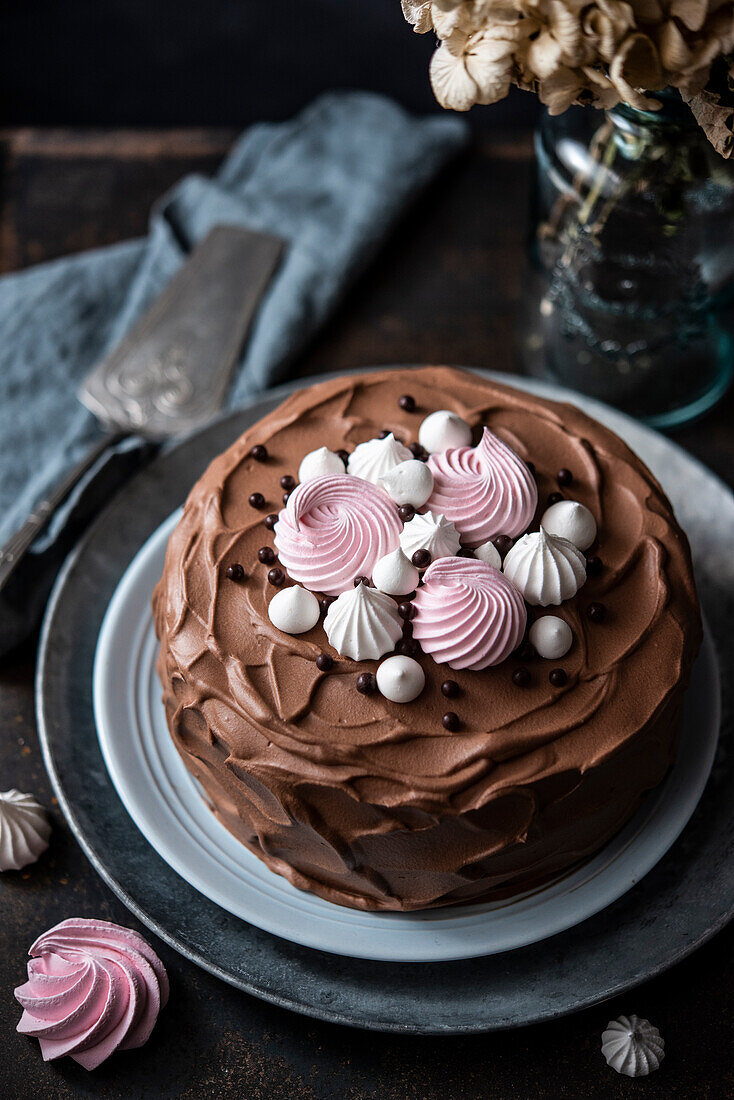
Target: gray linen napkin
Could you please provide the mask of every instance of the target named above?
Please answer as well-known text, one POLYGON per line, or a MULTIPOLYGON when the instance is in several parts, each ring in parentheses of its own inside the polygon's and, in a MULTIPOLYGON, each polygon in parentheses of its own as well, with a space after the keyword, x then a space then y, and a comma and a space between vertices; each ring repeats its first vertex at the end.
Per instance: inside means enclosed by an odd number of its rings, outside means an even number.
MULTIPOLYGON (((214 179, 191 175, 155 204, 148 237, 52 262, 0 279, 0 545, 15 531, 58 479, 101 435, 94 417, 76 401, 76 388, 96 361, 117 343, 179 267, 189 250, 216 224, 229 223, 272 232, 287 241, 285 256, 261 305, 228 396, 228 407, 286 378, 295 353, 330 313, 348 284, 371 257, 405 204, 467 140, 466 124, 451 116, 416 120, 386 98, 366 93, 331 93, 320 98, 289 123, 255 125, 242 136, 214 179)), ((109 450, 74 492, 33 547, 28 562, 0 606, 0 655, 33 630, 58 566, 86 520, 147 453, 146 445, 134 437, 109 450)))

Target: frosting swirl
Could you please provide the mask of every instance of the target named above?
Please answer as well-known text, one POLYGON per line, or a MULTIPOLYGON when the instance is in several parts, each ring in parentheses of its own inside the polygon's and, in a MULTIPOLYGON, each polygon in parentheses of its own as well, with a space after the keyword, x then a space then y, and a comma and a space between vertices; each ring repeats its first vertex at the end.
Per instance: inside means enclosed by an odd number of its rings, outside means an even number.
POLYGON ((398 547, 402 527, 393 503, 382 490, 361 478, 344 474, 317 478, 301 484, 291 493, 274 529, 274 541, 282 564, 292 579, 313 590, 336 596, 350 588, 357 575, 371 576, 375 562, 398 547))
POLYGON ((39 1039, 44 1060, 69 1055, 88 1070, 94 1069, 116 1050, 132 1049, 143 1045, 152 1031, 159 1011, 167 1003, 169 988, 166 971, 154 951, 137 932, 106 921, 72 918, 62 922, 39 937, 29 950, 28 981, 14 991, 24 1011, 17 1028, 19 1032, 39 1039))
POLYGON ((536 483, 528 468, 515 452, 485 427, 480 443, 475 447, 460 447, 431 455, 427 463, 434 477, 434 489, 428 501, 429 508, 444 515, 453 522, 466 544, 474 546, 502 534, 514 537, 524 532, 532 521, 537 505, 538 496, 536 483))
POLYGON ((417 592, 413 602, 416 612, 413 622, 413 637, 421 643, 422 649, 440 663, 447 663, 454 669, 480 670, 500 663, 520 644, 524 634, 527 616, 524 603, 519 593, 496 568, 477 560, 449 556, 434 562, 425 572, 422 586, 417 592))

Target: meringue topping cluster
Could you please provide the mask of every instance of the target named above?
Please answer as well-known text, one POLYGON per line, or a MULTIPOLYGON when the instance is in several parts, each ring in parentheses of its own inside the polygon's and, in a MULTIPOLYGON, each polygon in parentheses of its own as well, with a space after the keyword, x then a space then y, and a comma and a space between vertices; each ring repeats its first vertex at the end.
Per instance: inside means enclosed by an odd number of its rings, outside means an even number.
MULTIPOLYGON (((348 455, 321 448, 304 456, 299 468, 299 484, 289 493, 272 529, 280 564, 295 584, 276 593, 268 608, 274 627, 292 635, 315 627, 321 607, 327 606, 324 627, 329 643, 341 655, 356 661, 379 660, 399 647, 406 630, 411 646, 454 669, 480 670, 503 662, 522 643, 527 627, 527 604, 540 607, 557 606, 574 596, 587 577, 584 553, 597 537, 596 521, 585 505, 566 499, 554 500, 542 515, 539 530, 529 531, 538 507, 538 490, 532 470, 509 446, 485 427, 478 445, 471 446, 471 425, 447 409, 426 416, 419 430, 419 443, 406 447, 389 432, 360 444, 348 455), (314 592, 325 595, 320 606, 314 592)), ((360 676, 360 690, 378 690, 390 700, 405 702, 420 695, 426 678, 418 662, 404 652, 383 661, 376 675, 360 676)), ((530 643, 541 657, 556 660, 569 651, 574 637, 565 619, 547 614, 531 626, 530 643)))

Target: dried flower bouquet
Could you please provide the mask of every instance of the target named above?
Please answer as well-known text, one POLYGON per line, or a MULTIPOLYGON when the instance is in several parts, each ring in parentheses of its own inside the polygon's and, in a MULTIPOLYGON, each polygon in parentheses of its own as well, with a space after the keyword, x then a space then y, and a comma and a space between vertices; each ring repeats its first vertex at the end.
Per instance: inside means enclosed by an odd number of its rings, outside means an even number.
POLYGON ((730 97, 734 67, 729 56, 734 49, 734 0, 473 0, 401 0, 405 17, 417 33, 434 32, 441 42, 430 62, 430 79, 436 97, 443 107, 463 111, 475 104, 491 104, 507 96, 511 85, 536 92, 551 114, 560 114, 572 104, 589 104, 608 109, 622 102, 641 110, 657 110, 659 103, 653 92, 667 88, 676 88, 719 153, 731 156, 734 101, 730 97), (723 82, 712 78, 712 65, 723 70, 723 82))

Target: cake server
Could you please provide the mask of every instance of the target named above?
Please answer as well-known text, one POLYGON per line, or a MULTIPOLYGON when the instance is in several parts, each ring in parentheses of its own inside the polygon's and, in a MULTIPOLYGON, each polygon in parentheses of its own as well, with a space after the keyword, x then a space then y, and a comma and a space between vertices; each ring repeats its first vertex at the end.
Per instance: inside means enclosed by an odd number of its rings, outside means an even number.
POLYGON ((97 417, 108 433, 37 506, 20 529, 0 549, 0 593, 35 540, 80 479, 90 470, 107 448, 131 433, 157 442, 187 432, 209 420, 220 408, 249 326, 279 262, 285 243, 276 236, 223 224, 213 228, 119 345, 91 370, 79 392, 79 398, 97 417))

